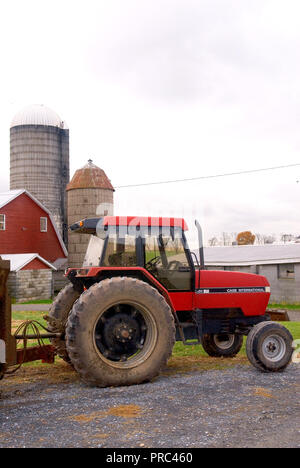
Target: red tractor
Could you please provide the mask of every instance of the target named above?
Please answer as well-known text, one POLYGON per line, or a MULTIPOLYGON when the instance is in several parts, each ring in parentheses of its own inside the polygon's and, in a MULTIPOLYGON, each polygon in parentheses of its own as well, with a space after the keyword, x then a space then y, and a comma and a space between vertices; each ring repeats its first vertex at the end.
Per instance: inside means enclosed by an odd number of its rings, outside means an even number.
POLYGON ((227 271, 212 271, 205 269, 200 224, 196 222, 199 238, 199 260, 194 252, 189 250, 185 235, 187 228, 185 220, 176 218, 116 217, 107 216, 103 218, 85 219, 71 226, 72 232, 92 234, 83 268, 67 269, 66 275, 71 282, 58 295, 49 312, 49 325, 58 338, 51 339, 59 355, 72 364, 86 382, 98 386, 112 386, 138 384, 153 379, 166 364, 176 340, 182 341, 185 345, 200 344, 210 356, 233 357, 240 351, 243 341, 243 335, 247 335, 246 345, 248 358, 255 367, 263 371, 281 371, 289 364, 292 354, 292 336, 286 328, 276 322, 271 322, 266 310, 270 295, 270 287, 266 278, 258 275, 227 271))

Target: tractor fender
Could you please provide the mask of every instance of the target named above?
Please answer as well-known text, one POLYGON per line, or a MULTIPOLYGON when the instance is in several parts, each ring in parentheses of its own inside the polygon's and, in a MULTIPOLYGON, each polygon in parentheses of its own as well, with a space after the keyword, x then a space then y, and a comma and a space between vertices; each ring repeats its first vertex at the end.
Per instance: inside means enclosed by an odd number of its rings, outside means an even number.
POLYGON ((78 279, 82 280, 82 285, 85 285, 85 280, 92 278, 98 278, 98 282, 108 277, 117 276, 116 273, 118 273, 122 276, 136 276, 143 280, 151 285, 161 293, 170 307, 173 313, 176 313, 176 309, 168 292, 166 288, 150 273, 146 269, 142 267, 92 267, 88 269, 83 268, 80 270, 76 270, 76 274, 72 276, 72 270, 70 269, 66 276, 68 276, 69 279, 75 286, 78 281, 78 279), (77 273, 83 270, 83 273, 77 273))

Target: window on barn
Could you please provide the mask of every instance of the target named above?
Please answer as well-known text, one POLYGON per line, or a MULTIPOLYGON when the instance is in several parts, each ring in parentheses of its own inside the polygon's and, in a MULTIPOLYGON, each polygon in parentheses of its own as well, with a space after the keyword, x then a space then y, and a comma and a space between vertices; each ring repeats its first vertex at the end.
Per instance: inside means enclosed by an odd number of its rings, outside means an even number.
POLYGON ((295 271, 294 264, 282 264, 278 265, 278 278, 281 279, 294 279, 295 277, 295 271))
POLYGON ((45 217, 41 217, 40 220, 40 231, 43 232, 47 232, 47 218, 45 217))
POLYGON ((0 214, 0 230, 4 230, 6 229, 5 220, 5 216, 4 214, 0 214))

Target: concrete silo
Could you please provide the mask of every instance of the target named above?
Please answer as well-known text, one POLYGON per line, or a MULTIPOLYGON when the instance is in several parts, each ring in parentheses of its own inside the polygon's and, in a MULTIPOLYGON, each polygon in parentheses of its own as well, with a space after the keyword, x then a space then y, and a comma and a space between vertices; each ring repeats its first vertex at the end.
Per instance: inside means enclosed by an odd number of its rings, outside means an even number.
MULTIPOLYGON (((90 159, 87 164, 82 168, 76 171, 71 181, 67 186, 68 214, 68 226, 84 218, 92 218, 98 216, 113 215, 113 197, 114 189, 110 181, 103 170, 97 167, 90 159)), ((85 234, 78 234, 69 232, 68 237, 68 251, 69 255, 68 260, 69 267, 81 267, 83 262, 89 240, 89 236, 85 234)))
POLYGON ((46 207, 51 211, 58 228, 66 243, 67 240, 66 186, 69 180, 69 130, 59 116, 52 110, 42 105, 33 105, 25 108, 15 115, 12 121, 10 131, 10 189, 26 189, 46 207))

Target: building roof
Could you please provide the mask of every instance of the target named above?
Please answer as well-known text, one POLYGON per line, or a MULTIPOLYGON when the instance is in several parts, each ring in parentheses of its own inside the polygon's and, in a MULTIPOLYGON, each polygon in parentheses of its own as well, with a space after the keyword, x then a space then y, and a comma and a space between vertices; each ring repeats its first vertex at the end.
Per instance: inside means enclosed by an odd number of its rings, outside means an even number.
POLYGON ((22 254, 1 254, 2 259, 10 261, 10 270, 13 271, 19 271, 31 262, 36 259, 38 259, 39 260, 50 268, 54 270, 56 270, 56 268, 50 263, 36 253, 24 253, 26 254, 20 253, 22 254))
POLYGON ((110 180, 109 180, 104 171, 94 164, 90 159, 87 164, 82 168, 77 170, 69 184, 67 186, 67 190, 89 188, 99 188, 103 189, 114 190, 110 180))
POLYGON ((0 208, 1 208, 6 205, 12 201, 24 192, 24 190, 9 190, 11 191, 1 192, 0 193, 0 208))
POLYGON ((62 121, 62 120, 56 112, 49 108, 43 105, 35 104, 26 107, 19 111, 14 117, 11 123, 11 128, 16 126, 25 125, 35 125, 50 126, 62 128, 67 129, 66 123, 62 121))
POLYGON ((236 246, 210 247, 204 248, 205 264, 212 266, 246 266, 267 264, 300 263, 300 246, 299 242, 294 244, 276 245, 258 245, 236 246))
POLYGON ((41 208, 47 213, 54 229, 63 251, 67 258, 68 254, 66 247, 60 234, 58 230, 55 222, 50 211, 40 202, 34 197, 31 193, 24 189, 19 189, 21 190, 13 190, 4 192, 0 192, 0 209, 5 206, 24 193, 28 196, 41 208))

